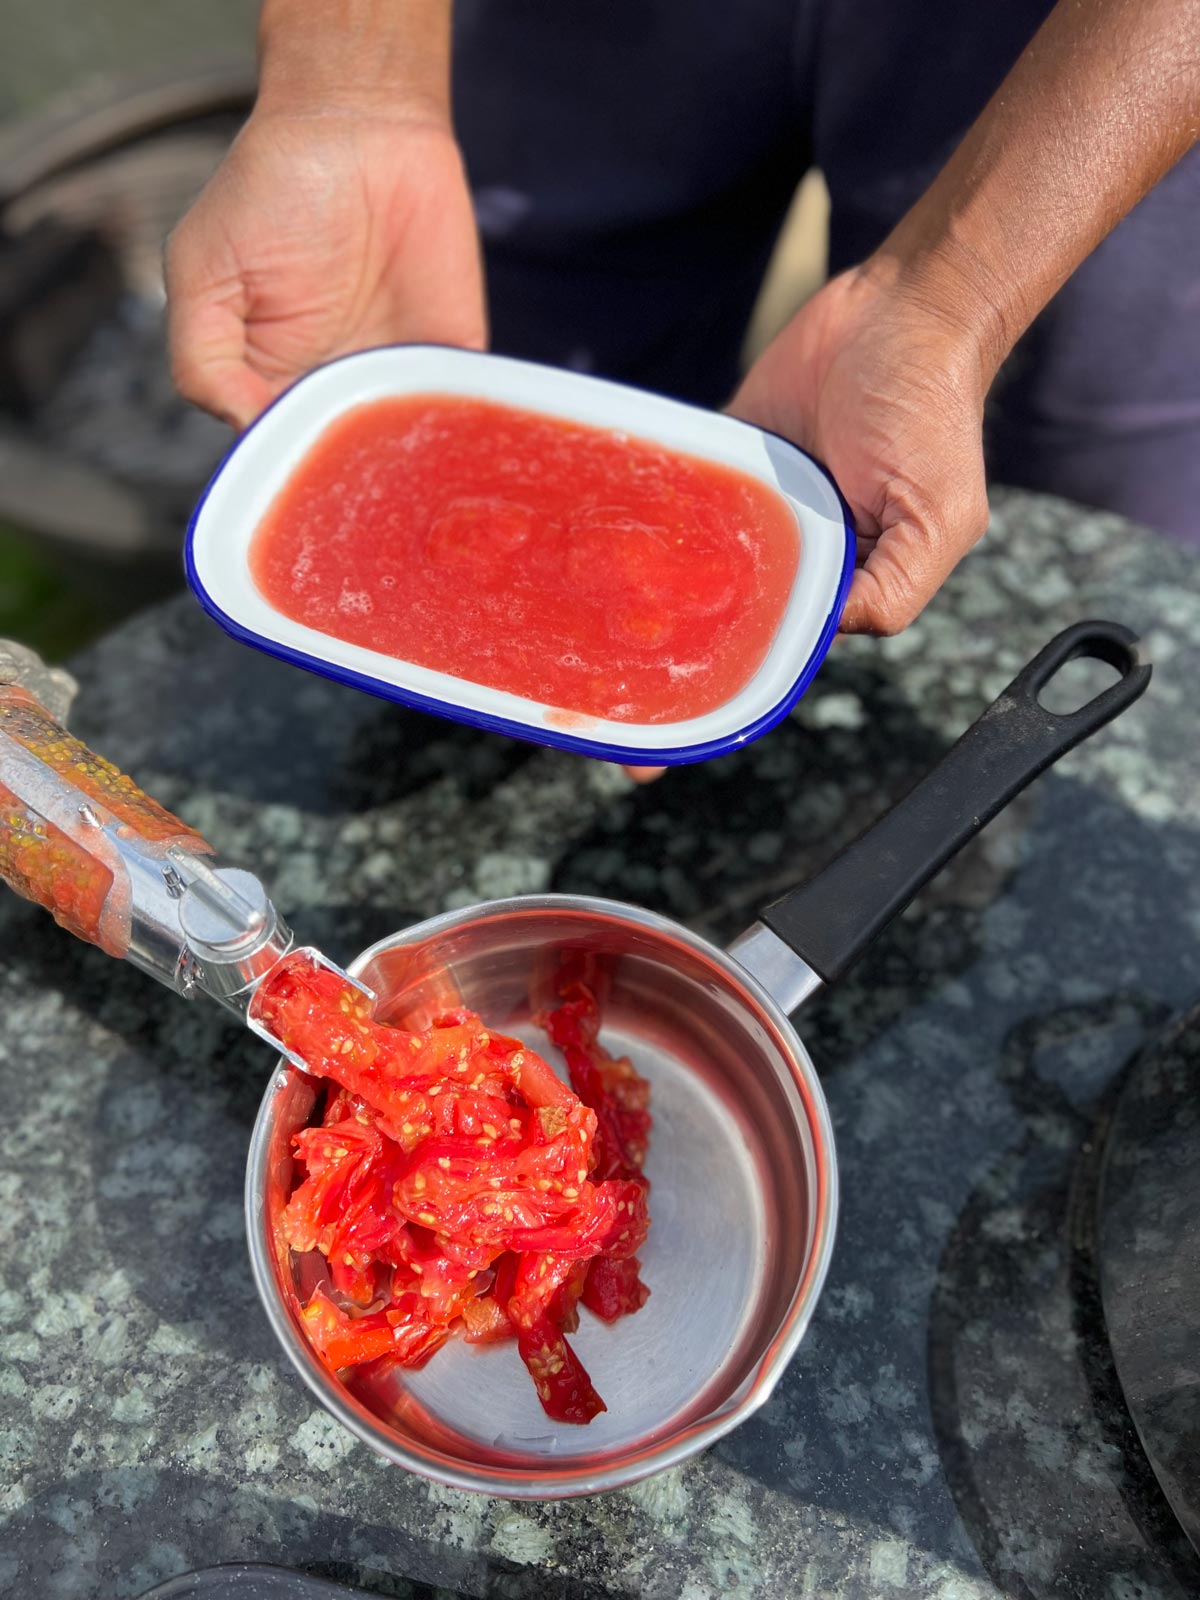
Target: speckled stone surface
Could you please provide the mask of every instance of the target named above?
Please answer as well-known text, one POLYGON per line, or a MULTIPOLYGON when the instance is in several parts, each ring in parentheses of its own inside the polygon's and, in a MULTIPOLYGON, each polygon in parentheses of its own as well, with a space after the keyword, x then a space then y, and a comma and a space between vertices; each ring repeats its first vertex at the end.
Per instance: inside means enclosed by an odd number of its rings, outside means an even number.
POLYGON ((84 658, 74 726, 234 857, 258 866, 301 933, 342 959, 403 921, 475 898, 551 886, 636 899, 725 939, 901 792, 1060 624, 1093 614, 1128 622, 1145 636, 1157 673, 1146 700, 1038 783, 928 890, 837 992, 811 1002, 803 1029, 827 1090, 839 1140, 844 1201, 834 1267, 805 1344, 767 1408, 703 1457, 627 1493, 521 1508, 430 1486, 378 1461, 318 1410, 275 1350, 246 1266, 240 1203, 245 1146, 270 1063, 257 1042, 61 934, 44 915, 10 898, 0 904, 0 1594, 124 1599, 186 1568, 233 1560, 276 1561, 392 1596, 453 1592, 527 1600, 712 1600, 722 1595, 1167 1600, 1200 1592, 1200 1570, 1138 1448, 1104 1338, 1093 1245, 1099 1134, 1130 1058, 1200 987, 1200 756, 1194 686, 1200 679, 1200 565, 1131 526, 1044 500, 997 495, 993 531, 919 624, 896 641, 842 643, 791 721, 747 751, 634 793, 617 772, 421 719, 292 672, 225 641, 187 599, 141 618, 84 658))

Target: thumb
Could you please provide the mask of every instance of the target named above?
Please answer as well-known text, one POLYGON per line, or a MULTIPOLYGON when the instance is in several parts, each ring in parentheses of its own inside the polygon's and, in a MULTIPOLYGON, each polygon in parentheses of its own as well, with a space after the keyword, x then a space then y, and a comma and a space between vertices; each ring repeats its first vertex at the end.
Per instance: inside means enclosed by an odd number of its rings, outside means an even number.
POLYGON ((884 526, 863 563, 856 572, 841 623, 842 632, 892 635, 901 632, 918 616, 961 559, 986 530, 988 519, 987 496, 981 485, 977 497, 950 522, 907 514, 884 526))
POLYGON ((213 286, 199 269, 185 242, 171 240, 165 262, 168 310, 168 336, 172 378, 183 397, 239 429, 249 425, 274 396, 277 388, 246 362, 245 290, 238 278, 213 286))

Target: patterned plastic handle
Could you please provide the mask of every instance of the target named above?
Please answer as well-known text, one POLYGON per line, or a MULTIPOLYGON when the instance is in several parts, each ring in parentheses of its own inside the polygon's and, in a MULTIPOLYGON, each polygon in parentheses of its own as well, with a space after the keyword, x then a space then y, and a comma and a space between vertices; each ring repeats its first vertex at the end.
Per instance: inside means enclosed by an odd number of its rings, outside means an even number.
POLYGON ((132 901, 130 874, 142 861, 164 861, 168 847, 178 844, 193 854, 211 854, 203 838, 142 792, 132 780, 65 731, 25 687, 0 682, 0 876, 16 893, 45 907, 66 930, 120 958, 129 950, 132 901))

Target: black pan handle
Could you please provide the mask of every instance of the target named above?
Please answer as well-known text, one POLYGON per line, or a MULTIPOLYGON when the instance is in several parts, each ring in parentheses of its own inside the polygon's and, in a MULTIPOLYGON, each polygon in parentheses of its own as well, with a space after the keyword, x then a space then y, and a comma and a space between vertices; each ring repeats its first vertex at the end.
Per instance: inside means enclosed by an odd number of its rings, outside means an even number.
POLYGON ((1048 766, 1134 703, 1146 691, 1152 667, 1139 659, 1136 635, 1118 623, 1081 622, 1061 632, 1035 657, 919 783, 815 877, 766 908, 760 919, 827 983, 836 979, 963 845, 1048 766), (1115 667, 1122 676, 1085 705, 1066 715, 1055 714, 1039 704, 1039 693, 1066 662, 1079 657, 1097 658, 1115 667))

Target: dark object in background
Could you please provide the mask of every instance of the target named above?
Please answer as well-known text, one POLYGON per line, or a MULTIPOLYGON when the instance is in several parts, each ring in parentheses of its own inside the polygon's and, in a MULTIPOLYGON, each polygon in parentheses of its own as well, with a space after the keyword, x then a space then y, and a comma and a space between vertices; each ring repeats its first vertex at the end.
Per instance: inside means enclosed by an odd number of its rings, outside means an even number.
POLYGON ((0 229, 0 408, 25 421, 47 401, 71 360, 99 320, 114 311, 123 287, 116 251, 97 233, 44 216, 19 239, 0 229))
POLYGON ((164 239, 217 165, 253 102, 253 67, 239 62, 110 90, 102 101, 73 102, 0 133, 0 524, 19 530, 89 596, 107 621, 179 586, 181 534, 190 508, 229 441, 229 430, 183 402, 174 392, 167 363, 161 258, 164 239))

